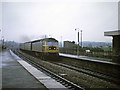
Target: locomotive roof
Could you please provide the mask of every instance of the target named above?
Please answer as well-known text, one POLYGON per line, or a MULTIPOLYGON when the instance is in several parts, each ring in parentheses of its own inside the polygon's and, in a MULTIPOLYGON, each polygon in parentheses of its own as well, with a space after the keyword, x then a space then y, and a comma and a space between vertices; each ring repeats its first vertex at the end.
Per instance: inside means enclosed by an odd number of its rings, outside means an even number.
POLYGON ((33 40, 35 41, 25 42, 27 43, 31 43, 43 41, 48 41, 48 42, 52 41, 59 42, 54 38, 43 38, 45 39, 33 40))

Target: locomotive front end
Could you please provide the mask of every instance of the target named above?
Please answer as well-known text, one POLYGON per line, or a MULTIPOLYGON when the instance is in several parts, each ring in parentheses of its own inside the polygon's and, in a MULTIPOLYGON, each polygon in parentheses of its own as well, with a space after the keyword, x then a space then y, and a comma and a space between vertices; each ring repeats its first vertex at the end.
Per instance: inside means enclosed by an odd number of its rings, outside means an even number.
POLYGON ((46 53, 53 54, 58 54, 59 52, 59 46, 58 42, 52 41, 53 42, 48 41, 50 42, 46 42, 45 51, 46 53))

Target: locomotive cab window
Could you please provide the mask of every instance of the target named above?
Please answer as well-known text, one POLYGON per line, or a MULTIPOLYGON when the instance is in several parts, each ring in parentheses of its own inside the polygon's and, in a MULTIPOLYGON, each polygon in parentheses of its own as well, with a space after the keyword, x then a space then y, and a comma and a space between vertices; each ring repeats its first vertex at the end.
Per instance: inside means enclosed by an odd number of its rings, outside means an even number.
POLYGON ((46 45, 52 45, 52 42, 46 42, 46 45))
POLYGON ((53 45, 58 45, 58 42, 53 42, 53 45))

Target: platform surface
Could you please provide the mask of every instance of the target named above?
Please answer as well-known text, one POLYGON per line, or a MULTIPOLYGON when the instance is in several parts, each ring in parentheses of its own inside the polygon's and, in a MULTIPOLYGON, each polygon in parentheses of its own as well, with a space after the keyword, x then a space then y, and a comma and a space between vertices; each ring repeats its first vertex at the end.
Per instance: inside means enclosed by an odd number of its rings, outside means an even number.
POLYGON ((19 64, 16 59, 12 57, 10 53, 6 50, 2 52, 2 88, 47 88, 37 80, 19 64))
POLYGON ((2 80, 2 82, 3 86, 1 87, 6 88, 33 88, 49 90, 47 89, 51 90, 52 88, 52 90, 56 88, 58 89, 62 89, 67 90, 67 88, 52 78, 48 76, 44 73, 39 70, 31 65, 27 62, 23 60, 15 54, 10 50, 8 52, 7 50, 2 53, 2 80))
POLYGON ((117 63, 112 62, 112 59, 108 59, 98 58, 93 57, 83 56, 79 55, 81 56, 73 55, 69 54, 59 53, 60 56, 68 57, 73 58, 80 59, 88 61, 101 62, 102 63, 115 64, 116 66, 117 63))

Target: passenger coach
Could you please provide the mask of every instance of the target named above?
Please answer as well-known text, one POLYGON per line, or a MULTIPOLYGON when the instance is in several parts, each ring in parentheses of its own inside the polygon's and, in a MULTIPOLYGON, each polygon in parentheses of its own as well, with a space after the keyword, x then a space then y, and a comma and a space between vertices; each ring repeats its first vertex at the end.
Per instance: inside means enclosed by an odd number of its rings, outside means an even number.
POLYGON ((34 53, 35 54, 38 56, 38 54, 41 58, 42 57, 46 55, 58 55, 59 53, 59 44, 57 40, 53 38, 44 38, 46 39, 42 39, 28 42, 20 44, 20 50, 22 50, 34 53))

